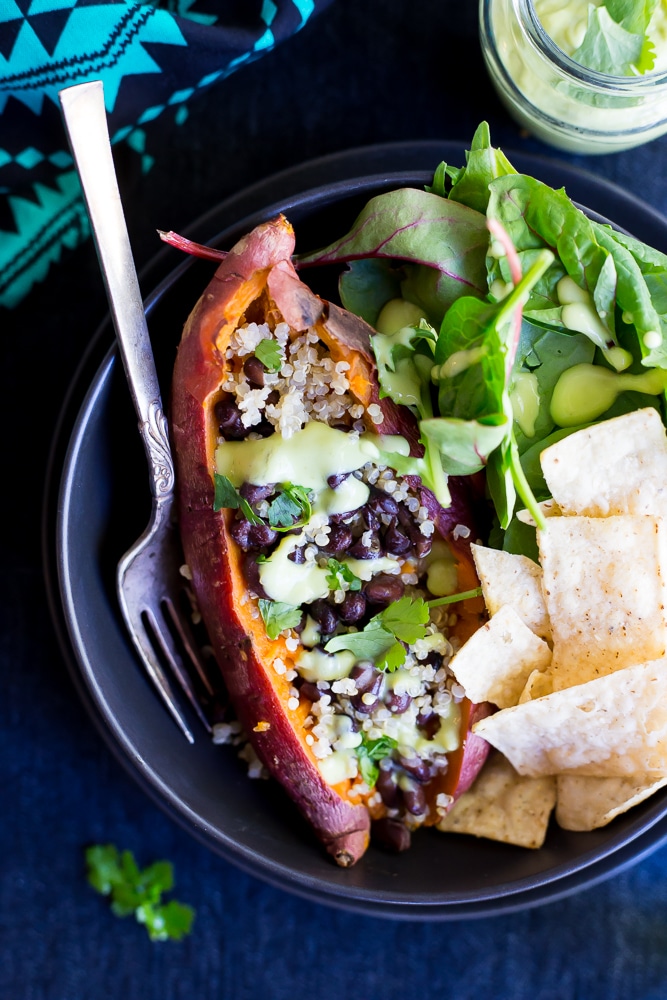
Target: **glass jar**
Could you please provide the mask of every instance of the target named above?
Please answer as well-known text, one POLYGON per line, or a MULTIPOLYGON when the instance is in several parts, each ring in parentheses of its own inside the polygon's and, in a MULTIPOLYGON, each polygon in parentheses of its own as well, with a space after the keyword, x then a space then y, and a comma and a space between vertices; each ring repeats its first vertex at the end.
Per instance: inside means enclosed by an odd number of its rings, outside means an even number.
POLYGON ((571 152, 598 154, 621 151, 649 141, 667 132, 667 71, 651 72, 641 76, 610 76, 584 67, 565 54, 545 31, 538 17, 532 0, 480 0, 480 37, 487 69, 498 94, 512 116, 533 135, 552 146, 571 152))

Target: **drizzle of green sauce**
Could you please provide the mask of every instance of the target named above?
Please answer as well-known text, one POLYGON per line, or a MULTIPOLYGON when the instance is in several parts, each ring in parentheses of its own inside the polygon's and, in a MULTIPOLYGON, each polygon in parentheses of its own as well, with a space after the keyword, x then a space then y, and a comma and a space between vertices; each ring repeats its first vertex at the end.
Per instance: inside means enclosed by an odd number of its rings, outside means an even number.
POLYGON ((514 374, 510 391, 510 398, 514 419, 526 437, 533 437, 535 433, 535 424, 539 413, 540 401, 538 382, 537 376, 533 373, 519 371, 514 374))
POLYGON ((635 391, 656 396, 667 388, 667 371, 660 369, 651 369, 640 375, 623 374, 598 366, 584 363, 576 365, 562 373, 555 386, 551 402, 551 417, 558 426, 567 427, 594 421, 611 407, 620 393, 627 391, 635 391))

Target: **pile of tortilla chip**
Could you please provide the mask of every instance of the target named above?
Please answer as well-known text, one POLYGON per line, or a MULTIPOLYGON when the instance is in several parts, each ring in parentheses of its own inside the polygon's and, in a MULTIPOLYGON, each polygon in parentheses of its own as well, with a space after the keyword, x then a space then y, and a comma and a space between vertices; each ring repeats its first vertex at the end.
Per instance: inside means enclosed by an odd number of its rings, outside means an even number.
POLYGON ((667 784, 667 435, 657 410, 648 407, 595 425, 562 439, 541 454, 541 466, 553 499, 543 505, 547 527, 537 531, 539 565, 526 557, 475 545, 473 552, 490 620, 453 657, 450 667, 472 701, 493 703, 499 710, 476 724, 474 731, 497 749, 469 792, 461 797, 438 825, 440 830, 469 833, 527 847, 541 847, 552 810, 560 827, 578 832, 601 827, 667 784))

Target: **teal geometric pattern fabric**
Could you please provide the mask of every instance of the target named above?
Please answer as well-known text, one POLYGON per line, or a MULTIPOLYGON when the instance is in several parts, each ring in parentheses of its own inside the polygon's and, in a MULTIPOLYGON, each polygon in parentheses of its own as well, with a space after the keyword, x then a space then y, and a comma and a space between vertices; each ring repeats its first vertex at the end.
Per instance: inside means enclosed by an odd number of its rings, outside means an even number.
POLYGON ((92 0, 0 0, 0 306, 13 307, 64 253, 89 236, 89 226, 60 115, 58 92, 68 85, 102 79, 112 143, 126 142, 140 157, 143 171, 151 169, 150 137, 157 121, 168 116, 167 128, 184 122, 189 101, 204 89, 213 86, 242 65, 257 58, 300 29, 317 12, 332 0, 92 0))

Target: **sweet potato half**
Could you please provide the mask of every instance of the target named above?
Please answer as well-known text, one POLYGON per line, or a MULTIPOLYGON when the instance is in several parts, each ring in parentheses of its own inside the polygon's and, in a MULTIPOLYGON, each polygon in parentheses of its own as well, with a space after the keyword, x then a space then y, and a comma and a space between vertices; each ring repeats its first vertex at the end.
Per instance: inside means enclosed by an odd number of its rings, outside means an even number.
MULTIPOLYGON (((303 695, 297 700, 285 673, 275 670, 276 656, 289 668, 295 660, 283 633, 271 640, 249 594, 253 587, 246 577, 244 553, 229 533, 236 513, 232 510, 214 510, 215 451, 221 438, 216 406, 226 395, 222 386, 233 360, 227 356, 231 336, 244 322, 286 322, 294 333, 314 329, 334 361, 348 362, 349 392, 362 406, 379 405, 383 422, 370 425, 377 434, 403 434, 414 450, 420 448, 410 412, 379 396, 368 326, 363 321, 315 295, 298 277, 291 262, 294 245, 294 232, 283 216, 260 226, 238 243, 224 259, 186 322, 175 365, 172 393, 172 430, 178 481, 180 530, 196 597, 227 688, 243 728, 266 768, 278 779, 311 824, 317 836, 340 866, 354 865, 369 844, 371 821, 386 818, 387 807, 369 792, 350 798, 351 779, 330 786, 322 777, 305 724, 313 703, 303 695)), ((472 783, 486 755, 487 745, 469 732, 471 716, 480 709, 464 701, 461 707, 461 736, 459 749, 450 754, 446 772, 426 785, 427 823, 436 822, 435 800, 441 792, 454 798, 472 783)), ((437 535, 449 541, 457 556, 461 591, 477 585, 466 541, 451 538, 454 525, 471 525, 471 501, 462 484, 453 483, 453 506, 442 509, 431 493, 418 485, 420 499, 435 523, 437 535)), ((458 619, 451 633, 463 640, 480 624, 483 612, 481 600, 457 605, 458 619)))

